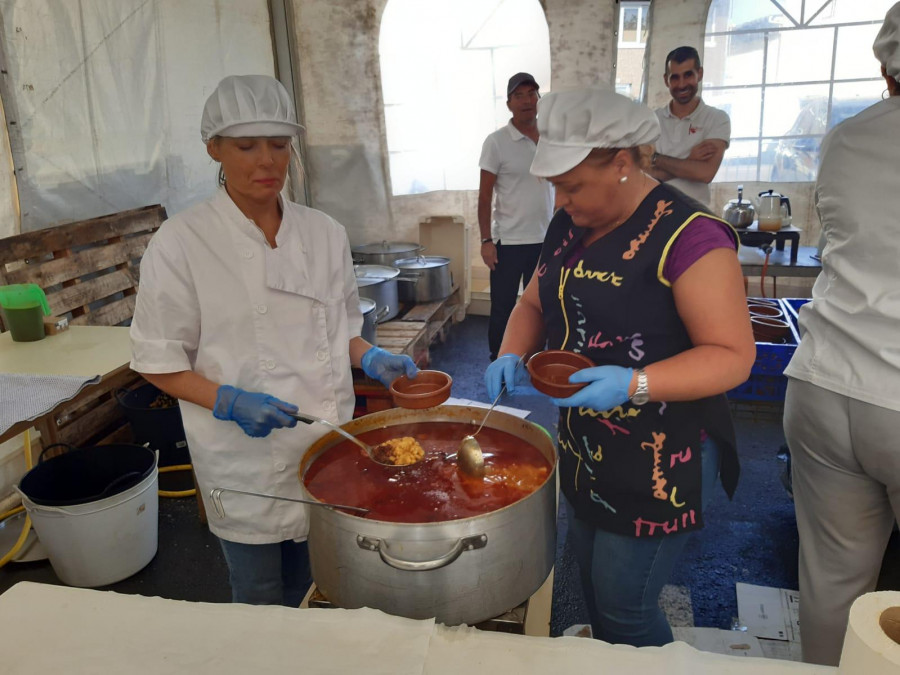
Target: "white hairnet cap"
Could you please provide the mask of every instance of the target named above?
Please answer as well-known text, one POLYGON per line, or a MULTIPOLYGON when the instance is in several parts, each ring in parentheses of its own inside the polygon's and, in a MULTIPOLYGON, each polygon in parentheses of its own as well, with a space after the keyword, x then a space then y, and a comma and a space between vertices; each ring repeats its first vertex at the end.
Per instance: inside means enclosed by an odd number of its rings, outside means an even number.
POLYGON ((885 17, 884 22, 873 44, 873 51, 877 59, 885 68, 887 74, 895 79, 900 80, 900 1, 889 9, 885 17))
POLYGON ((206 101, 201 120, 201 138, 204 144, 216 136, 239 137, 265 137, 296 136, 303 127, 297 123, 292 102, 288 93, 282 84, 272 77, 264 75, 225 76, 206 101))
POLYGON ((615 92, 608 88, 586 88, 570 91, 546 94, 538 103, 538 122, 539 139, 531 170, 532 175, 543 177, 558 176, 574 168, 595 148, 628 148, 655 142, 660 134, 659 122, 654 112, 647 107, 615 92))

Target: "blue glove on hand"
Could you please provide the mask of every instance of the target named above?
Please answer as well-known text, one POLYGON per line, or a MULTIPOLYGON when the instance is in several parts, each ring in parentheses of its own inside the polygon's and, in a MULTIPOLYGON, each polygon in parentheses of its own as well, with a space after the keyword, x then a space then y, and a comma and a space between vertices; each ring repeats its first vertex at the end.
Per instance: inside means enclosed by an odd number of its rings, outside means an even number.
POLYGON ((378 347, 373 347, 364 353, 361 360, 361 366, 366 375, 381 382, 386 388, 390 388, 393 381, 404 374, 410 379, 414 379, 418 370, 412 359, 406 355, 395 355, 378 347))
POLYGON ((484 380, 490 400, 497 398, 505 382, 507 392, 512 393, 519 391, 523 393, 531 393, 535 391, 530 385, 530 376, 526 369, 524 361, 520 361, 520 356, 513 354, 505 354, 500 356, 490 364, 485 372, 484 380))
POLYGON ((607 365, 582 369, 572 374, 569 379, 569 383, 591 383, 568 398, 551 398, 552 403, 560 407, 581 407, 599 411, 607 411, 628 401, 629 397, 628 393, 634 369, 617 366, 607 365))
POLYGON ((221 420, 236 422, 247 435, 253 437, 266 437, 273 429, 296 426, 297 420, 287 414, 299 411, 297 406, 280 400, 275 397, 263 393, 247 391, 223 384, 218 390, 213 412, 214 417, 221 420))

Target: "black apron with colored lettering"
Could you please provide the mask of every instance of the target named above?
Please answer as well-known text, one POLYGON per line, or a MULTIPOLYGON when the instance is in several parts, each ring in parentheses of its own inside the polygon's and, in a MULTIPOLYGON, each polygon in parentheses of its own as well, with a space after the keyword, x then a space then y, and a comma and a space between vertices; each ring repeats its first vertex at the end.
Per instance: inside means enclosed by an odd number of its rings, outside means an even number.
MULTIPOLYGON (((598 364, 641 368, 685 351, 693 346, 676 308, 671 287, 662 274, 665 259, 677 235, 698 215, 711 218, 703 206, 674 189, 659 184, 627 221, 584 249, 580 243, 586 231, 576 226, 562 209, 551 221, 538 268, 540 296, 549 347, 582 353, 598 364)), ((558 433, 561 487, 579 517, 610 531, 644 538, 702 528, 700 431, 704 431, 719 445, 721 482, 731 497, 739 473, 732 420, 724 394, 691 402, 651 402, 641 407, 628 402, 608 412, 579 408, 561 408, 558 433)))

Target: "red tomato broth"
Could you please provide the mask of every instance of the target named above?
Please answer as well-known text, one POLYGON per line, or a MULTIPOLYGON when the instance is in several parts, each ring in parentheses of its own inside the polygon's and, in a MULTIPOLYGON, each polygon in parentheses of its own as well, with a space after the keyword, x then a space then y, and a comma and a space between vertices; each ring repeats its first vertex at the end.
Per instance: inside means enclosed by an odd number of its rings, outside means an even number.
POLYGON ((477 439, 485 456, 486 474, 484 479, 473 478, 459 470, 455 457, 462 439, 476 430, 475 425, 453 422, 421 422, 358 433, 360 439, 371 445, 402 436, 413 436, 425 450, 425 459, 407 467, 384 467, 373 462, 351 441, 342 441, 324 452, 311 463, 303 480, 308 491, 320 501, 369 508, 366 518, 391 522, 422 523, 460 519, 485 514, 507 506, 532 493, 545 482, 552 469, 550 462, 538 449, 512 434, 486 427, 479 432, 477 439))

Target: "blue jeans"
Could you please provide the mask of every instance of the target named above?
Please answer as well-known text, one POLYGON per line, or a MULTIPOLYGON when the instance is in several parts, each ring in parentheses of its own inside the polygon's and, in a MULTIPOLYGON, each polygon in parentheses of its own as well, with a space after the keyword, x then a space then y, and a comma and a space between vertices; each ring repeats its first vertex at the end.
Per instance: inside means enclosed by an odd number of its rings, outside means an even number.
MULTIPOLYGON (((689 533, 652 538, 638 538, 608 532, 575 517, 573 507, 566 501, 569 538, 578 564, 594 637, 610 643, 628 644, 636 647, 661 646, 673 641, 672 631, 658 604, 659 596, 688 540, 689 533)), ((701 444, 702 480, 702 500, 704 507, 708 504, 718 476, 719 450, 710 438, 701 444)))
POLYGON ((307 543, 289 540, 272 544, 243 544, 219 539, 228 565, 233 602, 256 605, 281 605, 298 608, 312 582, 307 543))

